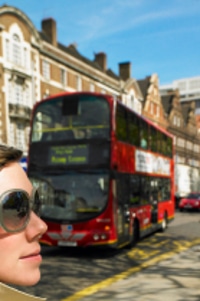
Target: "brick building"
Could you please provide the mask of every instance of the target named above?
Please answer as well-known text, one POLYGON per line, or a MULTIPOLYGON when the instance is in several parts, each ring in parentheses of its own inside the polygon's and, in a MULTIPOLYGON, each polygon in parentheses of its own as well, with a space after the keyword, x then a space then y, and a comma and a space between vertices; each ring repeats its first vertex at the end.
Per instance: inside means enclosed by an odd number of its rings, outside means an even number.
POLYGON ((107 58, 104 52, 96 53, 93 61, 89 60, 78 52, 76 45, 72 44, 68 46, 63 45, 57 41, 56 20, 50 19, 41 20, 41 33, 37 30, 29 18, 20 10, 14 7, 3 5, 0 9, 0 98, 0 107, 1 111, 0 120, 0 141, 22 148, 26 155, 28 144, 29 128, 31 111, 35 102, 50 95, 65 91, 92 91, 111 94, 119 98, 128 105, 134 107, 137 111, 141 113, 141 105, 142 97, 136 81, 129 76, 131 76, 130 63, 123 63, 119 64, 119 75, 117 75, 111 70, 107 68, 107 58))
POLYGON ((182 107, 179 102, 181 96, 174 93, 173 89, 164 94, 160 92, 158 75, 154 74, 140 80, 135 80, 131 74, 131 62, 118 63, 119 70, 117 75, 107 67, 107 55, 103 52, 96 53, 92 61, 80 54, 75 43, 67 46, 57 41, 57 34, 56 21, 52 18, 41 20, 41 31, 37 30, 27 15, 17 8, 5 5, 0 7, 0 143, 6 143, 17 146, 27 154, 31 112, 35 102, 45 97, 65 91, 92 91, 111 94, 120 99, 126 105, 130 107, 138 113, 142 114, 157 124, 170 131, 175 136, 176 166, 176 175, 177 191, 181 190, 178 183, 179 175, 187 172, 188 176, 185 180, 190 190, 196 188, 199 175, 199 140, 194 119, 194 105, 182 107), (177 166, 186 166, 183 170, 177 166))
POLYGON ((144 96, 142 114, 155 123, 169 131, 174 136, 175 162, 175 179, 176 193, 181 196, 186 194, 191 191, 195 191, 200 190, 200 156, 199 158, 200 150, 200 137, 197 128, 195 111, 196 113, 196 102, 192 99, 183 102, 179 89, 170 89, 165 91, 159 92, 159 82, 158 77, 155 73, 154 75, 148 76, 144 79, 137 81, 144 96))
POLYGON ((199 136, 197 131, 195 115, 195 102, 185 103, 181 103, 180 98, 179 90, 175 90, 168 94, 162 96, 162 102, 168 117, 169 123, 168 131, 174 135, 175 157, 175 180, 177 191, 181 196, 191 191, 199 190, 199 176, 200 160, 199 156, 200 150, 200 143, 199 136))
POLYGON ((166 116, 166 113, 163 107, 159 90, 159 79, 157 74, 153 74, 143 79, 137 81, 142 92, 144 100, 143 102, 142 115, 154 122, 156 124, 166 129, 168 128, 169 124, 169 122, 166 116))

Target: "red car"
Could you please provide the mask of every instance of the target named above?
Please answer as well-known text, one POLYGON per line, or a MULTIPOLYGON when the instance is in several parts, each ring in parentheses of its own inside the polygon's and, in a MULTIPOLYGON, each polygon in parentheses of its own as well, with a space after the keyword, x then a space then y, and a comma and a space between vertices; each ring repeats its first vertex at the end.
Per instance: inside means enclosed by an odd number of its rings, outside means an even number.
POLYGON ((194 209, 196 210, 200 210, 200 193, 198 192, 192 192, 190 193, 185 197, 180 200, 179 205, 179 210, 181 211, 186 210, 190 210, 194 209))

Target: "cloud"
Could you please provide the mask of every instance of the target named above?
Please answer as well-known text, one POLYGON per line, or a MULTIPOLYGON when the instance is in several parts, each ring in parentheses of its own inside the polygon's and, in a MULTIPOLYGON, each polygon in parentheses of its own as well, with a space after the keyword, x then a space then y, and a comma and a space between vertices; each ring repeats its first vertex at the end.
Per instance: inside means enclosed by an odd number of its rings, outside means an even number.
POLYGON ((140 6, 143 1, 122 0, 118 0, 114 5, 109 5, 101 9, 96 12, 86 16, 78 20, 77 25, 80 29, 80 33, 77 38, 78 38, 78 43, 84 43, 101 38, 108 37, 115 34, 124 32, 129 30, 133 30, 149 24, 150 23, 162 22, 168 21, 173 19, 174 20, 198 13, 199 13, 194 6, 184 7, 186 6, 179 6, 177 10, 177 6, 172 6, 162 7, 157 9, 151 8, 151 11, 146 11, 144 6, 140 6))

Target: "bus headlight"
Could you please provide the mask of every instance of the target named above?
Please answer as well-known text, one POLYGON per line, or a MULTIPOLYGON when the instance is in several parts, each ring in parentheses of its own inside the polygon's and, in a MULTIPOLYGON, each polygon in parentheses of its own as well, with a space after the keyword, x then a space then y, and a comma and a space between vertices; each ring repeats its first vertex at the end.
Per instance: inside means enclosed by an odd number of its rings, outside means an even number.
POLYGON ((96 241, 100 239, 98 238, 100 238, 98 234, 94 234, 93 237, 93 239, 96 241))

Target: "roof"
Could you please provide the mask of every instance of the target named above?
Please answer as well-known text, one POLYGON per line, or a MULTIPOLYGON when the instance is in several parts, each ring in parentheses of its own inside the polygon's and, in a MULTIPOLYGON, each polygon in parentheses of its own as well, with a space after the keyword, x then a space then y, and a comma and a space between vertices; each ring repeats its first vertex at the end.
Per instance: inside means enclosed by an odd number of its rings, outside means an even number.
POLYGON ((160 97, 162 98, 161 99, 164 110, 167 114, 169 114, 172 106, 172 103, 174 95, 164 95, 160 97))
MULTIPOLYGON (((92 60, 90 60, 84 56, 79 52, 74 44, 70 44, 69 46, 66 46, 58 42, 57 45, 58 49, 72 56, 90 66, 93 68, 97 69, 102 72, 104 72, 103 70, 96 61, 92 60)), ((106 72, 107 75, 115 79, 119 79, 119 76, 114 73, 111 69, 108 69, 106 72)), ((46 36, 44 32, 39 32, 41 39, 48 43, 51 43, 50 39, 46 36)))
POLYGON ((139 86, 144 98, 146 97, 148 88, 150 84, 150 80, 151 76, 147 76, 145 79, 137 80, 137 82, 139 86))
POLYGON ((191 103, 181 103, 182 110, 182 114, 185 122, 187 125, 188 120, 190 116, 190 112, 193 111, 194 113, 194 111, 191 106, 191 103))

